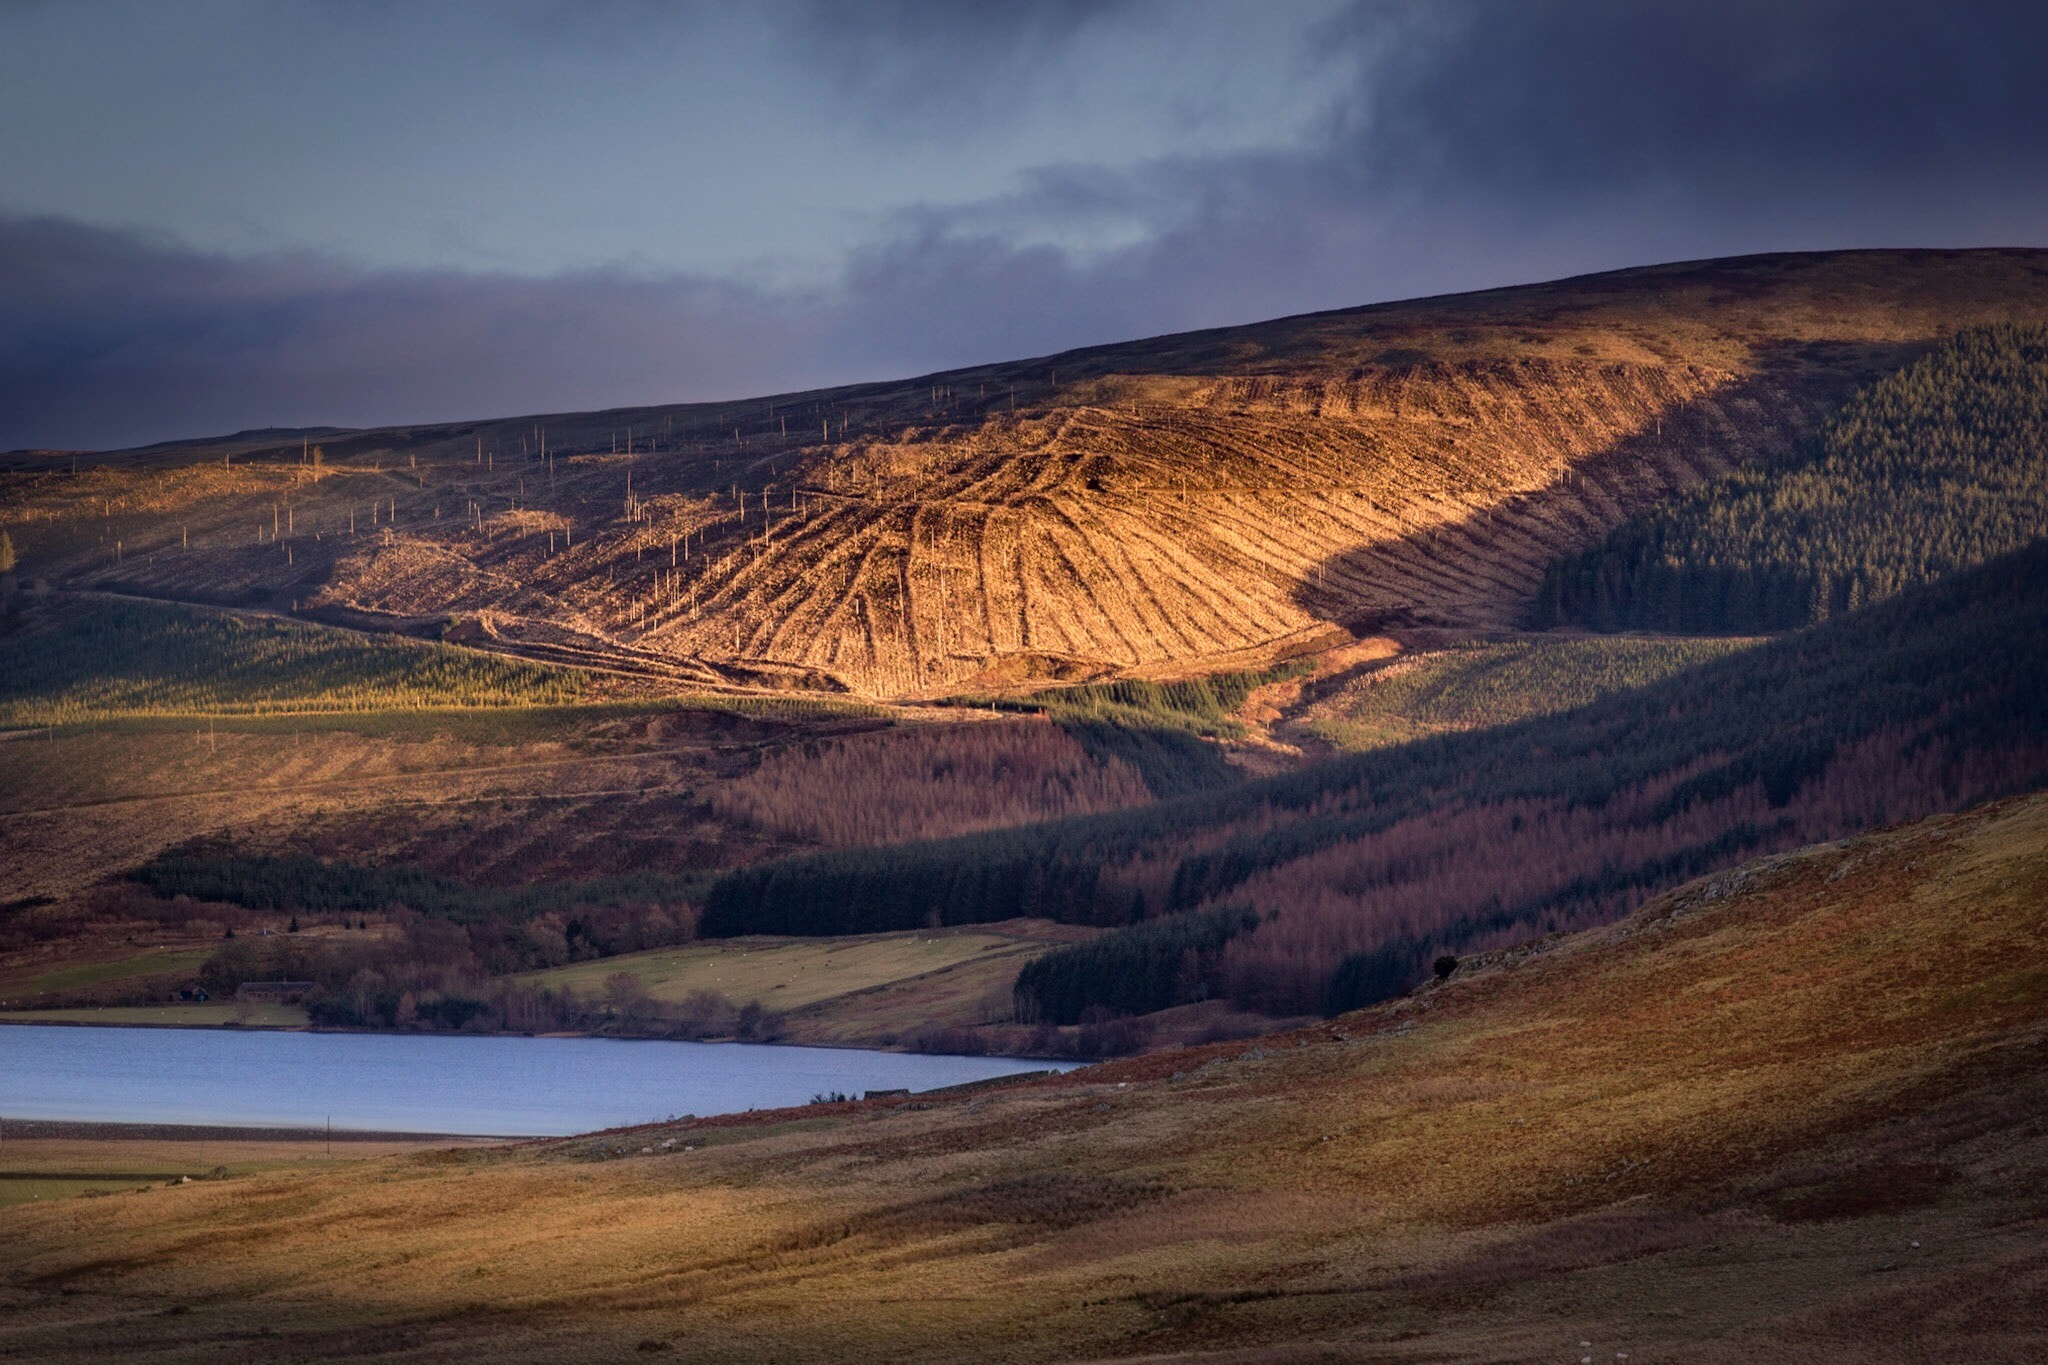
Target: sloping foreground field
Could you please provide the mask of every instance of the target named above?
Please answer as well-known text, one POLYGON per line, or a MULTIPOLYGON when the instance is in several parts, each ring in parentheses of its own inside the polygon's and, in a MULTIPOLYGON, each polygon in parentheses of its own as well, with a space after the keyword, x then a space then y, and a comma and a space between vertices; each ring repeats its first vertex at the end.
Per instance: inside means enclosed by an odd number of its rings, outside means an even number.
POLYGON ((454 1139, 397 1134, 325 1133, 318 1130, 282 1130, 53 1122, 10 1120, 0 1156, 0 1207, 94 1195, 179 1181, 233 1179, 255 1173, 312 1166, 332 1172, 340 1163, 426 1149, 445 1150, 454 1139))
POLYGON ((458 638, 547 660, 589 662, 693 684, 770 683, 909 697, 1033 678, 1203 665, 1286 649, 1346 627, 1402 621, 1493 628, 1517 623, 1556 556, 1589 547, 1626 519, 1747 461, 1785 453, 1857 387, 1909 361, 1958 326, 2048 320, 2048 252, 1840 252, 1688 263, 1164 337, 904 381, 741 401, 336 433, 311 442, 228 438, 0 472, 0 522, 21 549, 23 576, 65 585, 308 611, 341 623, 423 631, 462 617, 458 638))
POLYGON ((2048 1339, 2048 966, 2048 798, 2035 796, 1755 863, 1665 895, 1619 925, 1473 961, 1415 997, 1252 1045, 1171 1053, 948 1099, 827 1106, 503 1149, 394 1159, 330 1174, 284 1174, 15 1209, 0 1215, 0 1352, 22 1359, 736 1360, 1172 1358, 1366 1360, 2036 1361, 2048 1339))

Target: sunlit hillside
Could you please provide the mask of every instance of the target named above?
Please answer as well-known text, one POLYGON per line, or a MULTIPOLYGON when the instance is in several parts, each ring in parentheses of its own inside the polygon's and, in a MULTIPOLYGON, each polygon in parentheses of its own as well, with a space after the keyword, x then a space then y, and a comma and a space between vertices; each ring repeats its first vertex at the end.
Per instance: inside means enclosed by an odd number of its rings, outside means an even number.
POLYGON ((593 663, 694 684, 805 686, 897 697, 1129 670, 1237 665, 1330 637, 1331 628, 1413 623, 1492 627, 1522 620, 1548 563, 1673 494, 1809 434, 1854 386, 1899 367, 1944 333, 1975 322, 2048 319, 2048 253, 1988 251, 1777 256, 1642 269, 1551 284, 1328 313, 881 384, 755 400, 293 437, 262 433, 71 461, 24 458, 0 477, 0 523, 21 550, 23 579, 304 612, 342 623, 440 633, 549 660, 593 663))

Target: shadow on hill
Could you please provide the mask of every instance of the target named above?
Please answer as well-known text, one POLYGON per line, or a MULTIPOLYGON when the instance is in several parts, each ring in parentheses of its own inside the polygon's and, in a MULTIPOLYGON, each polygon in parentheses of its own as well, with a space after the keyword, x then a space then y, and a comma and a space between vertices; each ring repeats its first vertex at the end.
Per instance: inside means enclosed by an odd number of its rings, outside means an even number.
POLYGON ((1521 614, 1504 619, 1498 605, 1505 595, 1525 605, 1533 600, 1549 562, 1592 544, 1616 525, 1741 464, 1782 455, 1817 432, 1855 391, 1918 357, 1932 342, 1885 343, 1805 342, 1760 347, 1749 375, 1699 397, 1669 406, 1653 424, 1577 461, 1554 482, 1411 535, 1365 545, 1325 558, 1291 592, 1300 608, 1360 635, 1405 627, 1503 628, 1522 624, 1521 614))

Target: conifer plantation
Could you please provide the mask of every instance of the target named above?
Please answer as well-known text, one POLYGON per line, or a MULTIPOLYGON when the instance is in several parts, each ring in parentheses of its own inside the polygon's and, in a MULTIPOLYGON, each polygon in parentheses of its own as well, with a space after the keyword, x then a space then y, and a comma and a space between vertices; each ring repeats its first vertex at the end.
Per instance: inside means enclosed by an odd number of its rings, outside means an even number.
POLYGON ((1535 615, 1540 627, 1574 622, 1594 629, 1753 634, 1811 624, 2006 553, 2048 534, 2048 326, 2000 325, 1963 330, 1919 360, 1854 396, 1817 441, 1801 444, 1790 458, 1749 465, 1614 529, 1603 544, 1555 564, 1545 575, 1535 615))
MULTIPOLYGON (((1659 890, 1746 858, 2035 787, 2048 779, 2048 546, 2035 546, 1824 625, 1681 672, 1665 681, 1564 714, 1404 745, 1137 811, 910 846, 817 855, 728 873, 710 889, 701 932, 844 933, 1037 915, 1108 927, 1229 905, 1250 909, 1259 922, 1177 976, 1168 1004, 1222 994, 1245 1008, 1283 1015, 1352 1008, 1421 981, 1432 959, 1613 919, 1659 890), (1377 959, 1381 969, 1362 974, 1352 959, 1377 959)), ((1076 1018, 1084 1006, 1159 995, 1125 992, 1127 967, 1178 932, 1208 943, 1212 930, 1157 930, 1145 924, 1128 950, 1069 950, 1072 965, 1019 979, 1025 1007, 1076 1018), (1071 982, 1099 962, 1090 999, 1071 982)))

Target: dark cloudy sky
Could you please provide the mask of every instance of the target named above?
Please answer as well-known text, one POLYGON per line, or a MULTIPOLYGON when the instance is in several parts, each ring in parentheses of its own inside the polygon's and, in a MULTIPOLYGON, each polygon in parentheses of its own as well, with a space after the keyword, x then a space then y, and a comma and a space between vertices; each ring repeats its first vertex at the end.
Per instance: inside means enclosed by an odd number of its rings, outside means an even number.
POLYGON ((731 396, 922 371, 1205 325, 1634 264, 1750 251, 1881 245, 2048 245, 2048 5, 1997 0, 1684 0, 1101 0, 769 0, 713 5, 630 0, 0 0, 0 447, 113 446, 262 425, 367 424, 731 396))

